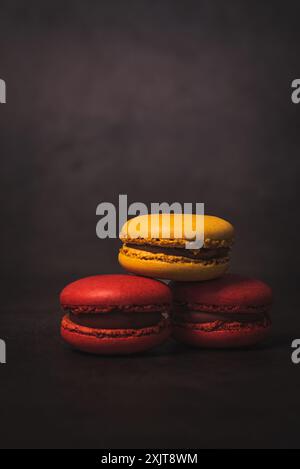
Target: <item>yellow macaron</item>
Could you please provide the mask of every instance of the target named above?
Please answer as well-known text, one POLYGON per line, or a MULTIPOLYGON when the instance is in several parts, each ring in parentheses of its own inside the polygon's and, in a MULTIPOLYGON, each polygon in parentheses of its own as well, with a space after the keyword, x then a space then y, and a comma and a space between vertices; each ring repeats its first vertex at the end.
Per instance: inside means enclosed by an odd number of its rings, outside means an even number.
POLYGON ((234 229, 230 223, 223 219, 208 215, 152 214, 139 216, 127 221, 121 230, 120 238, 123 243, 119 253, 119 262, 127 270, 136 274, 152 277, 181 281, 201 281, 213 279, 222 276, 229 268, 229 252, 233 243, 234 229), (203 245, 199 248, 188 244, 203 239, 203 245))

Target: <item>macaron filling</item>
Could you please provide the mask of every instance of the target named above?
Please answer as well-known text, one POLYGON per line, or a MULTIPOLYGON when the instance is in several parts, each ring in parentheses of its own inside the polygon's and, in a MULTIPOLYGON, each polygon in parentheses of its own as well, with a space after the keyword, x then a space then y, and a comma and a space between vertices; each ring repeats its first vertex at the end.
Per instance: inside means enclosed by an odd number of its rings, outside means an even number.
POLYGON ((230 248, 226 247, 210 248, 202 248, 197 250, 193 250, 180 247, 166 247, 143 244, 125 243, 123 246, 123 251, 128 255, 134 255, 134 252, 131 251, 135 249, 137 256, 139 251, 146 254, 154 255, 167 256, 171 256, 176 259, 185 259, 190 262, 208 262, 212 261, 217 262, 227 261, 228 259, 230 248))
POLYGON ((126 312, 117 310, 107 313, 101 313, 97 314, 93 313, 87 314, 74 314, 71 310, 69 313, 69 319, 75 324, 85 327, 96 329, 137 329, 151 327, 156 325, 164 319, 168 319, 168 313, 156 312, 139 313, 137 312, 126 312))
POLYGON ((164 330, 168 330, 169 319, 164 317, 156 324, 151 326, 139 328, 99 328, 82 325, 80 325, 72 321, 70 317, 70 314, 66 314, 63 318, 61 328, 69 333, 73 333, 81 335, 86 336, 94 337, 98 339, 105 339, 130 338, 147 336, 159 333, 164 330))
POLYGON ((268 313, 262 307, 262 310, 251 313, 231 313, 221 312, 211 313, 199 311, 176 311, 173 317, 173 321, 175 325, 186 327, 194 327, 208 332, 227 329, 234 329, 244 327, 251 327, 253 326, 268 327, 272 324, 268 313))

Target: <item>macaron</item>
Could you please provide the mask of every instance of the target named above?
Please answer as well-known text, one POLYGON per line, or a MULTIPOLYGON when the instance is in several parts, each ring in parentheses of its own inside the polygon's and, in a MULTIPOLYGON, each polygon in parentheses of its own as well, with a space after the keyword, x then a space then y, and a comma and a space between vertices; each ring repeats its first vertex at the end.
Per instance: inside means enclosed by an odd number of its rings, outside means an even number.
POLYGON ((66 286, 60 294, 61 307, 65 313, 61 325, 61 334, 63 339, 74 348, 86 352, 97 354, 130 354, 147 350, 164 342, 170 336, 170 325, 171 293, 169 287, 160 281, 147 278, 128 275, 97 275, 78 280, 66 286))
POLYGON ((269 286, 262 281, 233 274, 227 274, 222 278, 203 283, 196 282, 192 283, 183 283, 173 282, 170 286, 173 292, 174 300, 174 308, 172 317, 173 333, 174 338, 182 342, 196 347, 213 348, 224 348, 247 347, 255 344, 263 340, 269 335, 271 324, 269 312, 272 301, 272 292, 269 286))
POLYGON ((154 214, 138 216, 128 221, 123 227, 120 233, 120 238, 123 244, 119 253, 119 263, 128 271, 136 274, 165 279, 181 281, 203 281, 220 277, 226 272, 229 266, 229 255, 234 237, 234 230, 232 225, 223 219, 207 215, 154 214), (203 244, 200 248, 190 249, 187 245, 195 240, 195 231, 198 239, 203 239, 203 244))

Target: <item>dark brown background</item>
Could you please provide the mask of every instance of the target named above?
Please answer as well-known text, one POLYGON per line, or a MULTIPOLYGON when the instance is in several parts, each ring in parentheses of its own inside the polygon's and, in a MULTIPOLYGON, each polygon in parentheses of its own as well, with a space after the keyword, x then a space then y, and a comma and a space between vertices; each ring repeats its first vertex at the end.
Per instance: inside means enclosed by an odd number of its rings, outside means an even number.
POLYGON ((291 104, 291 81, 299 76, 299 2, 290 2, 154 1, 5 1, 1 1, 0 25, 0 77, 8 82, 7 104, 0 107, 2 248, 1 267, 2 293, 0 337, 8 342, 8 364, 0 367, 1 448, 122 448, 299 447, 300 408, 299 403, 300 367, 291 365, 291 340, 300 336, 299 304, 297 299, 299 274, 298 261, 299 139, 300 106, 291 104), (238 232, 231 269, 262 278, 274 287, 274 334, 268 344, 251 351, 230 352, 193 350, 171 343, 143 357, 117 358, 88 357, 71 351, 60 342, 58 293, 65 284, 84 275, 121 271, 117 261, 118 240, 97 240, 95 207, 102 201, 117 203, 119 193, 127 193, 130 201, 205 202, 206 212, 230 219, 238 232))

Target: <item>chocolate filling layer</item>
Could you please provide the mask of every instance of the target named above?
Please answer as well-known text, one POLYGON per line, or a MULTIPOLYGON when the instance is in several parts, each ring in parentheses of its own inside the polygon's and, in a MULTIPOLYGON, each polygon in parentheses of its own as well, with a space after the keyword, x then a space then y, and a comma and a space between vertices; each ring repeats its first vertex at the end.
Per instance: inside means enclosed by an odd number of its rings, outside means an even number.
POLYGON ((234 322, 247 323, 260 321, 264 318, 265 314, 261 312, 249 313, 232 313, 228 314, 226 313, 211 313, 195 311, 191 311, 187 312, 178 312, 173 316, 179 320, 186 322, 199 323, 207 323, 215 321, 234 322))
POLYGON ((270 326, 271 322, 269 315, 265 312, 258 312, 243 314, 245 313, 211 313, 195 311, 188 311, 184 312, 176 312, 173 317, 174 324, 181 326, 198 326, 201 330, 213 331, 234 327, 234 325, 241 327, 245 327, 253 325, 258 325, 264 327, 270 326))
POLYGON ((156 254, 163 254, 173 256, 178 256, 187 258, 192 259, 201 259, 205 260, 210 259, 216 259, 220 258, 227 257, 230 249, 222 247, 214 249, 210 248, 203 248, 198 250, 194 250, 183 248, 173 248, 156 246, 133 244, 135 243, 127 243, 126 246, 127 247, 139 250, 156 254))
POLYGON ((157 325, 165 316, 165 313, 158 312, 138 313, 114 311, 109 313, 89 314, 82 314, 76 315, 71 312, 69 314, 70 319, 73 323, 90 328, 101 329, 137 329, 149 327, 157 325))

